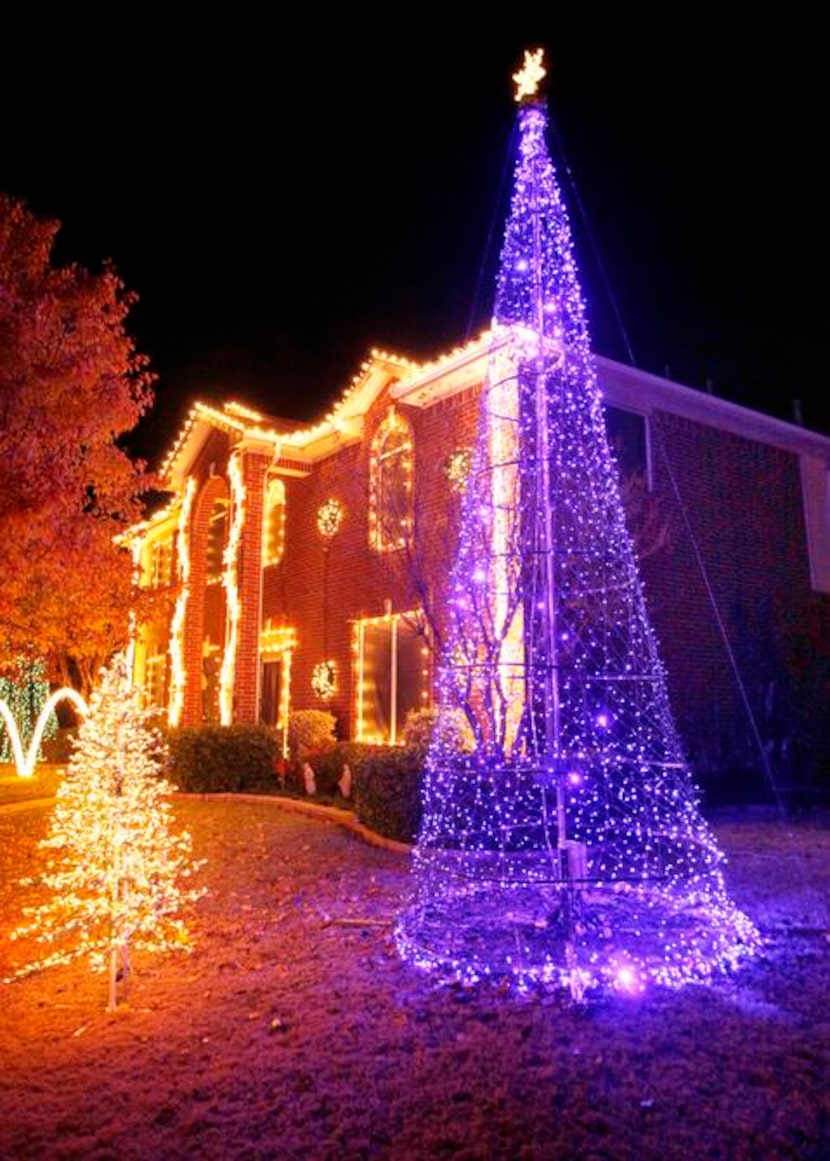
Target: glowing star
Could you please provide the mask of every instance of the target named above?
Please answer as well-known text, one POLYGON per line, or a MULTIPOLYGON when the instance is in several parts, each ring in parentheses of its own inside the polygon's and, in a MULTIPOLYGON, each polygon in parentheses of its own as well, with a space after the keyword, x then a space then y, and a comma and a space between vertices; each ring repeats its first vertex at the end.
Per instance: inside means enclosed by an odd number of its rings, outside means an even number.
POLYGON ((534 52, 525 50, 522 68, 512 77, 516 87, 514 98, 517 103, 537 94, 539 85, 548 72, 542 63, 544 50, 539 48, 534 52))

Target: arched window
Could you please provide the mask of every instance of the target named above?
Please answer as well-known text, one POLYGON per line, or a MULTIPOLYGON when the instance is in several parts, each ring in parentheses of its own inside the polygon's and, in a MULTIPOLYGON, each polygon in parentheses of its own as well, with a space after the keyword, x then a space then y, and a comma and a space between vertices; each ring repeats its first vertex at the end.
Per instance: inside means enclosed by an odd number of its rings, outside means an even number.
POLYGON ((221 584, 224 566, 224 553, 227 540, 228 526, 228 502, 226 498, 220 497, 215 500, 211 512, 209 523, 206 553, 206 580, 208 584, 221 584))
POLYGON ((412 488, 413 466, 413 444, 411 427, 408 421, 391 408, 378 429, 371 447, 370 474, 370 544, 376 551, 387 552, 403 547, 411 535, 413 523, 413 501, 412 488))
POLYGON ((285 484, 280 478, 272 478, 268 483, 265 499, 263 533, 263 548, 262 552, 263 566, 276 565, 282 559, 284 547, 285 517, 285 484))
POLYGON ((171 583, 172 573, 172 551, 173 545, 171 536, 166 536, 160 539, 155 540, 149 545, 145 570, 146 583, 151 587, 156 588, 165 587, 171 583))

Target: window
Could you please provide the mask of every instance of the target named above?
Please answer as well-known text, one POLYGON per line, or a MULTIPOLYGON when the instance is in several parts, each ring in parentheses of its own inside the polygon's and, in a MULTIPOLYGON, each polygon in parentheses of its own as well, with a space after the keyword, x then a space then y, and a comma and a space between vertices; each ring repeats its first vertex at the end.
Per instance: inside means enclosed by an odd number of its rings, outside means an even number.
POLYGON ((675 537, 675 527, 670 506, 653 491, 653 483, 650 430, 647 415, 611 406, 604 406, 605 417, 610 447, 618 468, 619 489, 627 526, 637 557, 641 561, 670 547, 675 537))
POLYGON ((379 428, 372 443, 370 467, 370 544, 376 551, 387 552, 403 547, 412 529, 412 502, 413 446, 411 425, 391 407, 379 428))
POLYGON ((287 626, 273 626, 269 619, 260 634, 260 655, 261 659, 260 682, 260 722, 276 728, 281 735, 281 750, 284 757, 288 752, 288 722, 289 718, 292 657, 297 644, 294 629, 287 626))
POLYGON ((262 552, 263 566, 276 565, 282 558, 284 546, 285 516, 285 485, 281 479, 276 478, 269 480, 265 497, 262 552))
POLYGON ((224 553, 227 537, 228 515, 228 501, 224 499, 217 499, 214 504, 210 519, 206 552, 206 580, 208 584, 216 584, 221 582, 224 568, 224 553))
POLYGON ((167 655, 163 653, 155 653, 147 657, 145 671, 144 687, 145 701, 148 706, 163 707, 165 703, 165 690, 167 666, 167 655))
POLYGON ((403 728, 409 711, 423 708, 428 698, 428 650, 414 614, 399 614, 363 620, 356 624, 356 645, 358 672, 357 689, 357 740, 392 745, 403 741, 403 728))
POLYGON ((265 725, 275 727, 280 723, 280 712, 282 701, 282 660, 262 660, 261 683, 260 722, 265 725))
POLYGON ((800 457, 801 475, 811 582, 814 591, 830 593, 830 472, 826 463, 822 458, 805 453, 800 457))
POLYGON ((168 535, 162 540, 153 540, 147 545, 146 554, 144 558, 144 576, 143 583, 149 585, 154 589, 161 589, 170 583, 173 578, 173 541, 168 535))
POLYGON ((150 548, 149 571, 149 582, 153 589, 170 585, 172 573, 172 539, 166 538, 151 543, 150 548))
POLYGON ((607 432, 610 446, 618 465, 621 479, 626 480, 636 476, 640 478, 649 492, 652 487, 652 473, 650 439, 646 415, 606 405, 604 409, 607 432))
POLYGON ((202 654, 201 692, 202 696, 202 721, 219 723, 221 719, 220 710, 220 685, 222 653, 220 647, 207 637, 203 639, 202 654))

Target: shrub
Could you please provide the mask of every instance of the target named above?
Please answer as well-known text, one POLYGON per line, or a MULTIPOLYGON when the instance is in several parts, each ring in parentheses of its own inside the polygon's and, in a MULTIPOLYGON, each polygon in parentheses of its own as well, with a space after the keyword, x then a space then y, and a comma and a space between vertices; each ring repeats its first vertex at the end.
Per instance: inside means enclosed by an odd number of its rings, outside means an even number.
POLYGON ((41 744, 41 753, 45 762, 63 765, 67 765, 71 757, 78 731, 78 727, 60 727, 52 737, 43 740, 41 744))
POLYGON ((417 836, 421 818, 421 787, 422 755, 414 748, 373 747, 368 749, 355 769, 354 790, 356 814, 360 821, 380 835, 403 842, 413 842, 417 836))
POLYGON ((421 757, 425 756, 431 744, 436 740, 445 748, 467 753, 475 747, 471 728, 462 710, 457 708, 440 709, 435 707, 409 711, 404 726, 404 740, 406 747, 417 751, 421 757))
POLYGON ((302 761, 311 754, 318 754, 331 749, 336 745, 335 727, 336 719, 331 712, 320 710, 299 710, 289 714, 288 729, 288 742, 290 755, 294 761, 302 761))
POLYGON ((279 749, 276 732, 268 727, 241 725, 222 726, 210 724, 198 727, 170 730, 168 734, 169 760, 168 776, 178 789, 188 792, 274 792, 277 788, 275 762, 279 749))
POLYGON ((352 801, 354 797, 354 788, 358 772, 366 754, 375 749, 364 744, 349 742, 340 742, 330 749, 319 753, 308 753, 302 761, 295 764, 292 782, 299 787, 303 786, 302 769, 303 762, 308 761, 315 774, 317 797, 334 801, 344 801, 340 792, 338 784, 343 772, 344 765, 348 765, 352 775, 352 801))

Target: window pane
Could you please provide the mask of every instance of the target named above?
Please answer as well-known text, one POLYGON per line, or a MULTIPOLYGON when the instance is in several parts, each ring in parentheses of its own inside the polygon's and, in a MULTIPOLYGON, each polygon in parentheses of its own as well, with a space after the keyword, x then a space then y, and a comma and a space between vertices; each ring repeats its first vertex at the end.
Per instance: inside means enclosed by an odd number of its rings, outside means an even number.
POLYGON ((363 666, 361 674, 362 716, 362 739, 396 743, 402 742, 406 717, 410 711, 423 708, 424 670, 423 639, 405 617, 398 615, 391 621, 365 622, 362 626, 363 652, 363 666), (393 683, 395 696, 394 711, 394 734, 392 709, 393 683), (395 664, 393 668, 393 644, 395 651, 395 664))
POLYGON ((172 551, 172 542, 169 538, 164 540, 154 542, 151 546, 150 580, 153 587, 160 587, 168 585, 171 579, 172 551))
POLYGON ((163 707, 165 703, 165 685, 167 658, 165 654, 153 654, 147 658, 145 681, 145 697, 148 705, 159 707, 163 707))
POLYGON ((206 578, 209 583, 216 583, 221 579, 223 568, 223 558, 226 539, 227 521, 227 508, 224 501, 219 501, 215 506, 211 518, 208 535, 206 559, 206 578))
POLYGON ((412 459, 413 455, 412 432, 408 421, 391 410, 378 430, 372 445, 370 493, 370 542, 373 548, 382 552, 401 548, 412 529, 412 459))
POLYGON ((605 406, 605 418, 609 441, 620 469, 620 474, 624 478, 638 472, 646 475, 647 463, 647 454, 645 425, 646 421, 643 415, 610 406, 605 406))
POLYGON ((409 493, 408 489, 409 473, 406 463, 406 451, 399 450, 381 460, 379 487, 381 530, 383 544, 396 547, 406 535, 409 506, 409 493))
POLYGON ((266 566, 278 564, 282 558, 284 543, 285 505, 285 488, 282 480, 272 480, 267 488, 264 523, 264 552, 263 561, 266 566))
POLYGON ((403 741, 403 730, 409 711, 424 708, 420 693, 424 685, 422 674, 423 666, 423 638, 416 635, 414 629, 407 625, 403 619, 399 619, 397 639, 397 697, 396 701, 397 741, 403 741))
POLYGON ((263 662, 262 671, 261 704, 260 720, 263 725, 276 726, 279 718, 281 662, 263 662))
POLYGON ((391 621, 363 625, 363 724, 364 736, 376 736, 389 740, 391 710, 391 648, 392 628, 391 621))

